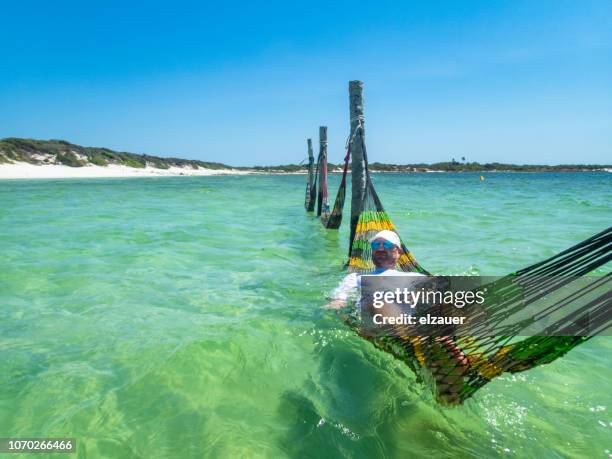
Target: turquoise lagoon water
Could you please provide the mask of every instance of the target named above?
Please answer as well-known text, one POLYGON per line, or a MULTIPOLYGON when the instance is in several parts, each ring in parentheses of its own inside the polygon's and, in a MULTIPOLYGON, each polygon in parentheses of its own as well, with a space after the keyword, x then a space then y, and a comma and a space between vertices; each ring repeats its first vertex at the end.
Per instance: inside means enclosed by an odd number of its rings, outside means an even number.
MULTIPOLYGON (((123 179, 0 181, 0 436, 57 436, 77 438, 78 457, 548 457, 611 457, 612 445, 611 337, 597 337, 554 363, 519 375, 499 377, 459 408, 441 408, 405 365, 351 333, 333 313, 321 309, 327 294, 342 277, 347 248, 347 225, 338 232, 325 231, 315 218, 303 213, 304 176, 230 176, 123 179)), ((374 179, 383 202, 418 260, 433 273, 502 275, 543 259, 609 226, 612 218, 612 174, 497 174, 489 174, 482 184, 475 174, 375 174, 374 179)), ((335 193, 338 176, 330 178, 331 195, 335 193)))

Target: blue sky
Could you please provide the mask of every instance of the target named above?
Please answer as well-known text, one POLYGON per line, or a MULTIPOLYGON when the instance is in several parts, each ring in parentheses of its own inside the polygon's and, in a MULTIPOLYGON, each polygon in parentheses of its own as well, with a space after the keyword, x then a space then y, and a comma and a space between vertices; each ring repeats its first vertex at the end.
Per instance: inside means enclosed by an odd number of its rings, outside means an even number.
POLYGON ((0 32, 0 137, 56 138, 88 146, 104 146, 118 150, 217 161, 235 165, 297 163, 306 156, 306 136, 316 140, 319 125, 328 125, 330 161, 339 162, 348 129, 348 80, 359 79, 365 82, 366 133, 370 160, 394 163, 435 162, 461 157, 482 162, 612 164, 612 1, 574 1, 332 2, 132 2, 25 2, 4 2, 0 32))

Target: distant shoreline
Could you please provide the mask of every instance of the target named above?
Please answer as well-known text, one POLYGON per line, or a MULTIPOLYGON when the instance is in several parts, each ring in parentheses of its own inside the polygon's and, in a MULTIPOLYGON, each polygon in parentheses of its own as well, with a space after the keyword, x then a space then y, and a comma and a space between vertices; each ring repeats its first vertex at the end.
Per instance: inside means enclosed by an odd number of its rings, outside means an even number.
MULTIPOLYGON (((79 146, 62 140, 39 140, 15 138, 0 139, 0 179, 74 178, 145 177, 178 176, 242 175, 251 174, 306 174, 307 164, 292 164, 273 166, 234 167, 221 163, 120 152, 104 148, 79 146)), ((369 171, 377 173, 478 173, 482 174, 505 172, 612 172, 612 165, 520 165, 497 163, 477 163, 458 162, 454 161, 429 164, 424 163, 400 165, 380 163, 376 162, 369 164, 369 171)), ((342 165, 328 163, 329 173, 342 173, 342 165)))
MULTIPOLYGON (((138 168, 121 165, 113 165, 103 166, 89 165, 78 167, 72 167, 64 165, 50 164, 39 165, 22 162, 0 163, 0 180, 43 179, 116 178, 162 177, 181 176, 208 176, 231 175, 306 175, 306 171, 267 170, 263 168, 253 169, 209 169, 201 168, 195 169, 188 167, 173 167, 166 169, 161 169, 152 167, 138 168)), ((500 170, 472 171, 442 171, 428 170, 412 171, 394 170, 388 171, 374 170, 370 172, 377 174, 396 174, 400 173, 423 174, 453 174, 474 173, 479 174, 518 173, 558 172, 564 173, 573 172, 612 172, 612 168, 607 169, 591 170, 532 171, 500 170)), ((341 174, 342 170, 332 170, 329 174, 341 174)))

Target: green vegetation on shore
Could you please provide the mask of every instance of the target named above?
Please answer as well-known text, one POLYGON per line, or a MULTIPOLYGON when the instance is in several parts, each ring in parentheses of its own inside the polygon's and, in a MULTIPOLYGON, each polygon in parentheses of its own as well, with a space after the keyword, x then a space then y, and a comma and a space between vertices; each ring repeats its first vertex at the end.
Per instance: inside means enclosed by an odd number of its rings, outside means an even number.
POLYGON ((429 171, 452 172, 490 172, 499 171, 522 172, 565 172, 588 171, 600 171, 612 167, 609 165, 523 165, 499 163, 486 163, 482 164, 477 162, 464 163, 454 162, 442 162, 430 164, 423 163, 402 165, 384 164, 375 162, 369 165, 370 170, 382 172, 425 172, 429 171))
MULTIPOLYGON (((298 173, 307 171, 307 164, 293 164, 273 166, 233 167, 221 163, 146 155, 115 151, 105 148, 79 146, 62 140, 39 140, 15 138, 0 139, 0 164, 17 161, 40 165, 45 164, 61 164, 73 167, 81 167, 89 164, 103 166, 114 164, 138 168, 143 168, 147 166, 163 169, 174 167, 183 167, 213 169, 232 169, 268 173, 298 173)), ((500 171, 523 172, 556 172, 601 171, 605 169, 612 169, 612 165, 517 165, 513 164, 465 162, 450 161, 430 164, 422 163, 400 165, 375 162, 368 165, 372 172, 489 172, 500 171)), ((329 172, 342 172, 342 164, 328 163, 329 172)))
MULTIPOLYGON (((487 163, 483 164, 476 162, 467 163, 449 162, 444 162, 428 164, 424 163, 399 165, 375 162, 368 165, 370 171, 375 172, 577 172, 600 171, 607 169, 612 169, 612 165, 521 165, 498 163, 487 163)), ((306 170, 308 166, 302 165, 291 164, 287 165, 260 167, 255 167, 252 169, 264 172, 278 172, 293 173, 306 170)), ((338 164, 328 163, 328 172, 342 172, 343 164, 338 164)))
POLYGON ((125 152, 119 152, 104 148, 79 146, 62 140, 39 140, 15 138, 0 139, 0 163, 19 161, 38 165, 47 164, 61 164, 73 167, 81 167, 90 164, 101 166, 115 164, 138 168, 144 168, 148 165, 160 169, 167 169, 171 167, 190 167, 194 169, 202 168, 209 169, 231 169, 231 167, 220 163, 195 160, 188 160, 176 158, 165 158, 143 154, 137 154, 125 152))

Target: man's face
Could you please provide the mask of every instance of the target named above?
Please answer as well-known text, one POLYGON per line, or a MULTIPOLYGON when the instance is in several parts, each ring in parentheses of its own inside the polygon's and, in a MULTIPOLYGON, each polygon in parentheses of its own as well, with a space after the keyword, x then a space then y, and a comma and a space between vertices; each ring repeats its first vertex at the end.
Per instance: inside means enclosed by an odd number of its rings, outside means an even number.
POLYGON ((400 256, 399 248, 382 238, 378 238, 373 241, 372 258, 374 265, 379 268, 391 269, 395 267, 400 256), (385 242, 387 246, 392 245, 389 249, 385 248, 385 242))

